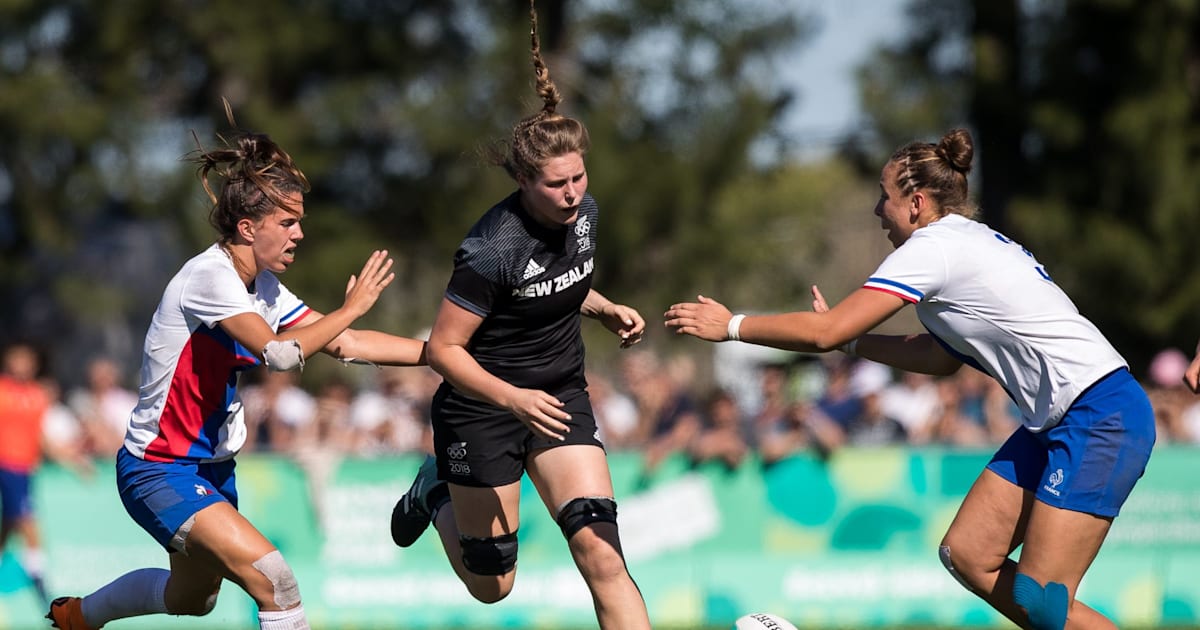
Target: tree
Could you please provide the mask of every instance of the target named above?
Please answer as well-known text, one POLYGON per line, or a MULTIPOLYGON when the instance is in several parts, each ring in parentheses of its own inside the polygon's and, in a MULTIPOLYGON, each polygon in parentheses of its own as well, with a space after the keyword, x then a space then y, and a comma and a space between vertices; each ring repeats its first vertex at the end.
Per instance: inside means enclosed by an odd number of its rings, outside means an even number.
POLYGON ((980 168, 974 178, 986 221, 1008 232, 1032 250, 1083 311, 1108 335, 1138 371, 1159 348, 1169 345, 1190 348, 1197 335, 1194 322, 1200 319, 1200 275, 1192 253, 1200 233, 1195 200, 1200 190, 1200 55, 1200 9, 1192 3, 1079 0, 1063 3, 1029 3, 952 0, 914 0, 909 15, 922 21, 906 41, 880 52, 861 72, 863 96, 885 151, 911 138, 935 138, 950 126, 969 124, 976 137, 980 168))
MULTIPOLYGON (((101 4, 51 0, 0 5, 0 82, 0 245, 0 297, 17 306, 0 314, 0 341, 20 336, 53 344, 59 369, 67 376, 93 354, 112 354, 132 371, 142 334, 164 284, 181 262, 212 239, 204 198, 190 168, 178 159, 227 130, 219 99, 228 97, 239 125, 268 133, 290 152, 314 185, 306 200, 308 237, 287 283, 321 310, 338 306, 344 281, 371 248, 386 246, 397 259, 398 283, 368 317, 370 325, 410 334, 431 323, 458 241, 478 215, 514 187, 503 172, 482 163, 475 150, 482 142, 505 137, 516 120, 534 111, 526 3, 432 2, 191 2, 130 0, 116 10, 101 4)), ((598 286, 651 313, 677 295, 673 287, 690 286, 719 268, 704 228, 715 221, 730 190, 745 186, 747 173, 769 174, 747 157, 753 147, 774 137, 774 123, 792 95, 772 80, 779 54, 805 34, 806 23, 791 9, 767 2, 632 0, 619 5, 542 0, 542 35, 553 74, 564 93, 563 111, 583 118, 592 132, 593 191, 603 208, 598 286)), ((730 230, 723 245, 752 249, 754 232, 730 230)), ((752 225, 778 208, 745 207, 739 225, 752 225)))

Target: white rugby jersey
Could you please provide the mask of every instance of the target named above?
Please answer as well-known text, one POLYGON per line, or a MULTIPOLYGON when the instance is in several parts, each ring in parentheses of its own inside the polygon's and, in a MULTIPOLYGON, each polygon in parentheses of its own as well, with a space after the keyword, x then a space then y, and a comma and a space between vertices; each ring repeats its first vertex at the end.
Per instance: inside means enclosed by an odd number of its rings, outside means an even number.
POLYGON ((151 461, 220 461, 234 456, 247 439, 242 405, 236 390, 239 373, 261 363, 259 359, 217 325, 219 321, 247 312, 257 312, 274 331, 284 330, 304 318, 311 310, 266 270, 258 274, 249 293, 226 253, 216 244, 189 260, 170 281, 157 308, 145 338, 138 404, 131 414, 124 445, 133 455, 151 461))
POLYGON ((954 356, 996 378, 1019 407, 1025 427, 1038 432, 1058 422, 1080 393, 1105 375, 1128 364, 1053 281, 1029 251, 986 225, 953 213, 915 231, 908 240, 887 257, 863 287, 890 293, 914 304, 921 324, 954 356))

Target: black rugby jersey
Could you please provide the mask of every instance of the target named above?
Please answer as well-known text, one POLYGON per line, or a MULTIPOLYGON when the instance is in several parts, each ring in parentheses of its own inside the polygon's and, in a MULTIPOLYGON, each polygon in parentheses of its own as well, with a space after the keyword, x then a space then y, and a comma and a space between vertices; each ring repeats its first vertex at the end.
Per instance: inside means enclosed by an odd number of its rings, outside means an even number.
POLYGON ((456 253, 454 270, 445 295, 448 300, 484 318, 466 349, 485 370, 516 387, 541 389, 555 395, 584 387, 584 349, 580 328, 580 309, 591 287, 598 218, 598 205, 590 194, 584 194, 575 223, 551 229, 540 224, 522 207, 518 190, 489 210, 471 229, 456 253))

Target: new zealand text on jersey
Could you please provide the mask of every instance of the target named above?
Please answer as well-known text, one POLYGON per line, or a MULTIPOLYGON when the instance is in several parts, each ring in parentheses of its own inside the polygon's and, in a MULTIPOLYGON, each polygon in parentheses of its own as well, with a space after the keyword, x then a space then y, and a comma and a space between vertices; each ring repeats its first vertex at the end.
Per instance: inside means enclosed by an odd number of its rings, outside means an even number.
POLYGON ((560 292, 570 287, 578 281, 587 277, 594 271, 594 259, 589 259, 582 264, 554 278, 533 283, 524 287, 514 289, 512 296, 517 297, 538 297, 560 292))

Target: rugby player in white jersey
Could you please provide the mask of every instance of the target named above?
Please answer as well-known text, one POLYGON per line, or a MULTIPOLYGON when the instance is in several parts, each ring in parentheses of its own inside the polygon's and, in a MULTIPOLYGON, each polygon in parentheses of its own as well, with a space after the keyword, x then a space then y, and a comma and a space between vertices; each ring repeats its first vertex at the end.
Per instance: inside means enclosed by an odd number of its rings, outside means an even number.
POLYGON ((935 143, 913 142, 897 150, 881 170, 881 196, 874 210, 895 249, 861 287, 830 309, 814 286, 814 312, 737 316, 715 300, 700 295, 697 302, 673 304, 665 313, 666 327, 709 341, 736 340, 795 351, 818 352, 840 349, 899 369, 946 376, 966 364, 996 378, 1019 408, 1023 423, 988 463, 965 498, 939 549, 941 560, 955 578, 1018 625, 1043 630, 1116 628, 1110 620, 1074 598, 1078 585, 1097 554, 1114 518, 1145 469, 1155 441, 1154 417, 1147 396, 1129 372, 1125 360, 1075 306, 1027 249, 974 219, 976 208, 968 196, 967 179, 973 156, 973 142, 967 131, 955 128, 935 143), (911 303, 927 332, 900 337, 867 333, 911 303), (1021 544, 1022 550, 1016 562, 1008 557, 1021 544))

